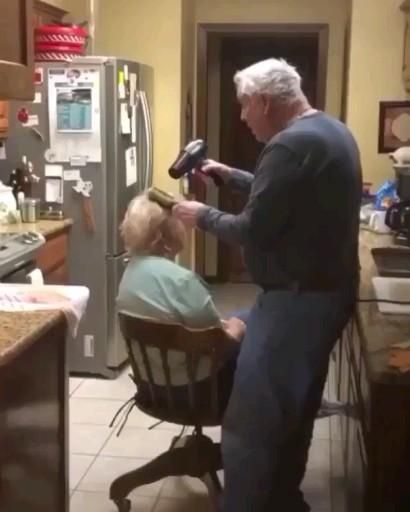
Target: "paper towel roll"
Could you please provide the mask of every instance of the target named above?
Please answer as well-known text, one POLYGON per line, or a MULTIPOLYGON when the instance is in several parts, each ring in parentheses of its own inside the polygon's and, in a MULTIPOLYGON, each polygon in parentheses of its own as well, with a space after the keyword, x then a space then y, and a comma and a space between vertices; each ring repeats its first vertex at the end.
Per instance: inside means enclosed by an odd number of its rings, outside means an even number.
POLYGON ((44 285, 44 280, 42 272, 39 268, 36 268, 30 272, 27 276, 28 280, 29 283, 35 285, 44 285))

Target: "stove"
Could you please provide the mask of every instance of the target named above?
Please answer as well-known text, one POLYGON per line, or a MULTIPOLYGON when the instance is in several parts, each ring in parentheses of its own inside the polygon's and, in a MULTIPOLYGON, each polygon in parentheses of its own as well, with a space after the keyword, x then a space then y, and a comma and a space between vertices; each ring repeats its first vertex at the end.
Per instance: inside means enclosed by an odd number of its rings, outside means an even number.
POLYGON ((36 253, 41 246, 45 243, 44 237, 39 233, 27 231, 28 232, 0 233, 0 280, 4 280, 5 277, 10 275, 14 272, 34 262, 36 253))

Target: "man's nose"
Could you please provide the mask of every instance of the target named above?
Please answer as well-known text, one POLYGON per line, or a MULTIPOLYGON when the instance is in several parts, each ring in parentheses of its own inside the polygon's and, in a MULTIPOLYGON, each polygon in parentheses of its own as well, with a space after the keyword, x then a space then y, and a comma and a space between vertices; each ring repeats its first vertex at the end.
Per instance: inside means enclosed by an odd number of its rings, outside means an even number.
POLYGON ((246 121, 246 113, 242 108, 240 116, 241 121, 246 121))

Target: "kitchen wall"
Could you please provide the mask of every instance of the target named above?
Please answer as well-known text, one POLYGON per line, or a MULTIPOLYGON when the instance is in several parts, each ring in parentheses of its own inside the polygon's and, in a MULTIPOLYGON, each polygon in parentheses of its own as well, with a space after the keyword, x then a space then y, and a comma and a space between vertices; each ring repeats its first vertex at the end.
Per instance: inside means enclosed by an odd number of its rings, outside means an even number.
MULTIPOLYGON (((348 14, 347 1, 343 0, 281 0, 253 0, 250 7, 250 0, 196 0, 195 23, 324 23, 329 24, 329 49, 326 100, 326 110, 337 117, 341 114, 345 31, 348 14)), ((209 147, 211 155, 217 155, 219 151, 219 106, 215 104, 214 96, 211 91, 209 95, 208 116, 209 147)), ((214 236, 207 234, 205 238, 205 271, 207 276, 215 276, 217 272, 217 265, 218 243, 214 236)), ((210 183, 207 190, 207 203, 217 207, 218 201, 218 190, 210 183)), ((220 87, 218 70, 211 67, 208 86, 216 90, 220 87)))
POLYGON ((175 158, 181 142, 181 102, 182 80, 181 74, 182 58, 182 30, 183 0, 142 0, 138 1, 122 0, 104 0, 99 2, 99 10, 97 18, 95 52, 99 54, 122 56, 149 64, 154 67, 154 95, 155 99, 154 116, 154 185, 173 192, 179 192, 179 183, 168 176, 167 170, 170 164, 175 158))
POLYGON ((341 107, 344 45, 344 29, 347 17, 347 2, 342 0, 220 0, 196 0, 196 23, 326 23, 330 26, 329 43, 328 76, 326 110, 335 115, 339 115, 341 107))
MULTIPOLYGON (((181 48, 181 110, 180 114, 181 138, 181 146, 185 144, 187 139, 192 131, 194 121, 193 117, 194 111, 194 75, 195 53, 195 2, 192 0, 182 0, 181 48), (192 111, 190 116, 188 110, 188 94, 190 95, 192 111)), ((195 264, 195 254, 194 231, 188 233, 187 242, 184 250, 179 256, 179 263, 190 268, 194 268, 195 264)))
MULTIPOLYGON (((347 120, 360 145, 365 179, 374 182, 376 186, 385 179, 392 176, 390 164, 386 156, 377 154, 378 121, 378 104, 380 100, 399 100, 405 98, 401 77, 404 29, 404 17, 399 8, 402 0, 160 0, 155 2, 148 0, 101 0, 97 22, 96 53, 120 55, 151 64, 155 72, 155 104, 154 127, 155 145, 154 184, 173 192, 179 192, 179 183, 168 178, 167 169, 185 139, 185 111, 187 91, 193 86, 196 55, 195 50, 196 24, 201 23, 328 23, 330 28, 327 93, 326 110, 336 116, 340 115, 342 102, 345 29, 351 3, 352 8, 349 80, 347 85, 348 97, 346 104, 347 120)), ((86 12, 86 0, 52 0, 56 4, 73 12, 86 12)), ((190 265, 194 260, 192 236, 189 249, 183 256, 184 263, 190 265)), ((210 267, 216 268, 210 256, 210 267)), ((215 243, 212 251, 215 259, 215 243)))
POLYGON ((404 16, 399 7, 403 0, 353 0, 352 11, 352 26, 347 111, 347 122, 357 138, 361 150, 364 176, 365 180, 372 182, 377 186, 387 178, 393 178, 392 166, 387 156, 377 154, 378 134, 379 101, 386 100, 399 100, 406 99, 404 88, 402 82, 402 69, 404 30, 404 16))

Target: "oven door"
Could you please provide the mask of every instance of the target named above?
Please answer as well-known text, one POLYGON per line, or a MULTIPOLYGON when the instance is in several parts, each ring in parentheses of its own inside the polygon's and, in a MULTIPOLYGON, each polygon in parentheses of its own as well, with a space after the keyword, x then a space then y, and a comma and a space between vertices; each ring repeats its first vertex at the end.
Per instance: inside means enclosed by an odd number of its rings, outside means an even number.
POLYGON ((17 263, 15 267, 9 273, 4 276, 0 277, 0 282, 5 283, 27 284, 31 282, 29 281, 28 274, 36 267, 33 261, 27 262, 26 261, 19 264, 17 263))

